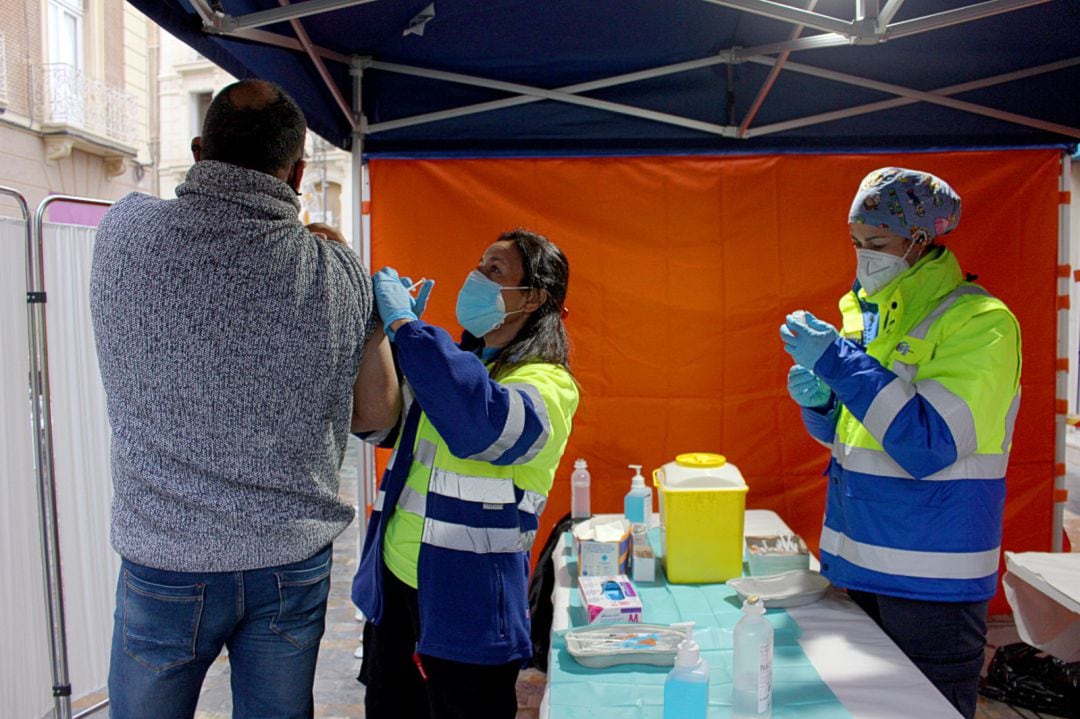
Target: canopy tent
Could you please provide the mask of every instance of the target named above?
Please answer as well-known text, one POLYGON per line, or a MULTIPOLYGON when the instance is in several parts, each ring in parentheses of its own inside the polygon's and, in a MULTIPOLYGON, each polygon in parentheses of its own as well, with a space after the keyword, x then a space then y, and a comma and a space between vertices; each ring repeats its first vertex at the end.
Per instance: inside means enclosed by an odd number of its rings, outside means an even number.
POLYGON ((1080 106, 1068 94, 1080 84, 1080 5, 1070 0, 722 0, 548 0, 544 2, 444 0, 305 0, 129 0, 158 23, 237 77, 257 76, 280 83, 301 102, 313 131, 347 150, 360 138, 367 153, 643 153, 1006 147, 1075 142, 1080 135, 1080 106))
MULTIPOLYGON (((400 158, 521 156, 828 153, 1073 147, 1080 136, 1080 103, 1070 102, 1066 90, 1080 85, 1080 5, 1069 0, 793 0, 789 4, 760 0, 603 0, 383 2, 375 0, 128 0, 158 23, 236 76, 274 79, 301 102, 312 130, 353 153, 357 188, 361 154, 389 164, 400 158)), ((406 269, 456 282, 448 257, 477 252, 475 237, 490 238, 493 197, 522 198, 538 176, 527 171, 457 199, 470 211, 452 219, 476 230, 452 246, 441 231, 447 262, 406 269)), ((1016 495, 1011 522, 1023 525, 1022 509, 1046 519, 1055 475, 1063 477, 1063 409, 1045 400, 1036 409, 1039 432, 1058 434, 1057 454, 1042 437, 1032 455, 1032 482, 1046 482, 1038 492, 1016 495)), ((373 211, 376 244, 361 242, 365 261, 376 266, 400 259, 405 243, 419 249, 418 228, 373 211)), ((374 206, 426 217, 408 202, 429 190, 373 171, 374 206)), ((1025 359, 1026 377, 1039 376, 1038 397, 1050 396, 1063 353, 1040 336, 1038 353, 1025 359)), ((623 242, 630 253, 639 252, 651 237, 619 224, 634 209, 620 205, 619 219, 591 235, 597 248, 623 242)), ((813 191, 831 203, 824 218, 842 215, 857 177, 829 181, 813 191)), ((575 451, 604 453, 602 421, 575 430, 575 451)), ((1046 165, 1041 165, 1038 203, 1051 225, 1058 220, 1058 192, 1046 193, 1046 165)), ((616 285, 641 281, 612 272, 585 281, 605 283, 597 301, 612 300, 616 285)), ((1060 337, 1066 313, 1057 299, 1040 309, 1040 333, 1057 318, 1060 337)), ((717 237, 726 250, 749 260, 747 235, 717 237)), ((1036 273, 1061 294, 1065 280, 1059 268, 1043 262, 1036 273)), ((1035 233, 1064 264, 1068 245, 1044 229, 1035 233)), ((1060 522, 1025 536, 1042 549, 1060 534, 1060 522)), ((613 477, 600 488, 603 510, 624 485, 613 477)), ((788 309, 774 296, 759 307, 761 320, 788 309)), ((1020 163, 1004 163, 996 178, 1026 179, 1020 163)), ((689 217, 698 216, 685 192, 672 206, 689 217)), ((649 291, 673 297, 674 276, 649 291)), ((583 347, 589 327, 571 324, 571 335, 583 347)), ((625 358, 640 350, 631 344, 605 350, 625 358)), ((820 285, 834 295, 839 275, 829 274, 820 285)), ((804 451, 793 461, 820 464, 821 458, 804 451)), ((1009 257, 1019 252, 1021 238, 1007 238, 1009 257)), ((592 394, 593 406, 612 398, 607 389, 592 394)), ((760 228, 775 242, 778 224, 760 228)), ((628 405, 607 415, 636 416, 628 405)), ((449 161, 432 176, 460 169, 449 161)), ((772 487, 772 502, 788 502, 772 487)), ((663 193, 680 183, 659 183, 663 193)), ((1000 198, 1008 180, 991 194, 1000 198)))

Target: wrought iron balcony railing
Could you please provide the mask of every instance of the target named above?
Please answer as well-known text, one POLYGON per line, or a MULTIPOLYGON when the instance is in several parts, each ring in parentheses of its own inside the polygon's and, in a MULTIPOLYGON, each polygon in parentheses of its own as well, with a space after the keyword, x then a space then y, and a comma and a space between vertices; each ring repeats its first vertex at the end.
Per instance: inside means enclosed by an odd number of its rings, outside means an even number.
POLYGON ((48 63, 40 66, 40 72, 35 73, 35 90, 42 124, 81 128, 111 141, 131 147, 137 143, 137 123, 138 101, 136 97, 120 88, 88 76, 71 65, 60 63, 48 63))

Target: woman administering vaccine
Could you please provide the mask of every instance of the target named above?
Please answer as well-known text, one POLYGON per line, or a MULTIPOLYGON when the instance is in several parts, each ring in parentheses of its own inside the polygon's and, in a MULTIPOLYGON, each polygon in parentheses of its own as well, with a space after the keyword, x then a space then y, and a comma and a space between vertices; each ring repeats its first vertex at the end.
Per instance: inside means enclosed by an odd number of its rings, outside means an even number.
POLYGON ((568 342, 562 318, 570 268, 562 250, 540 235, 519 229, 505 233, 487 248, 459 292, 456 314, 465 332, 459 344, 444 330, 419 319, 433 282, 423 282, 415 299, 410 293, 410 281, 388 267, 374 274, 374 286, 380 315, 393 344, 402 379, 402 418, 389 436, 364 438, 394 448, 377 496, 351 595, 367 617, 360 679, 366 686, 366 717, 484 717, 512 719, 517 711, 515 684, 520 666, 531 656, 527 595, 530 549, 554 474, 566 445, 578 399, 578 389, 568 367, 568 342))

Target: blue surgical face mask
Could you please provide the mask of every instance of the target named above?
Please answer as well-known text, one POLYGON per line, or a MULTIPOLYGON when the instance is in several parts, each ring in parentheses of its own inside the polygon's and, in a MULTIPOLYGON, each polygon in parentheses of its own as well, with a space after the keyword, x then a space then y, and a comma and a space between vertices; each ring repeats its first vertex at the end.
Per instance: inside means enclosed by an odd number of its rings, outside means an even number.
POLYGON ((456 308, 456 314, 459 324, 472 335, 479 338, 500 327, 508 315, 523 312, 524 308, 507 313, 502 294, 502 290, 523 290, 529 287, 505 287, 490 279, 478 270, 473 270, 467 277, 459 293, 456 308))

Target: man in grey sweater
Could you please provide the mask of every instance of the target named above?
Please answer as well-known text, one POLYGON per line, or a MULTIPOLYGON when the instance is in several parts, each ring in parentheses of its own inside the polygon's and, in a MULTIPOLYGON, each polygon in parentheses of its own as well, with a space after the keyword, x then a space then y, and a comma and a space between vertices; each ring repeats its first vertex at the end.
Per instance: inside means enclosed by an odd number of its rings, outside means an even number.
POLYGON ((244 80, 224 89, 210 105, 201 137, 193 139, 194 165, 171 201, 134 193, 117 202, 101 222, 94 250, 89 298, 112 432, 112 544, 123 557, 118 581, 109 686, 112 719, 192 717, 206 671, 224 646, 229 650, 234 712, 237 717, 312 717, 312 685, 329 589, 332 541, 353 518, 353 507, 337 498, 338 474, 349 432, 384 428, 397 420, 397 392, 387 341, 373 314, 371 278, 341 237, 316 236, 297 219, 306 125, 299 106, 275 84, 244 80))

